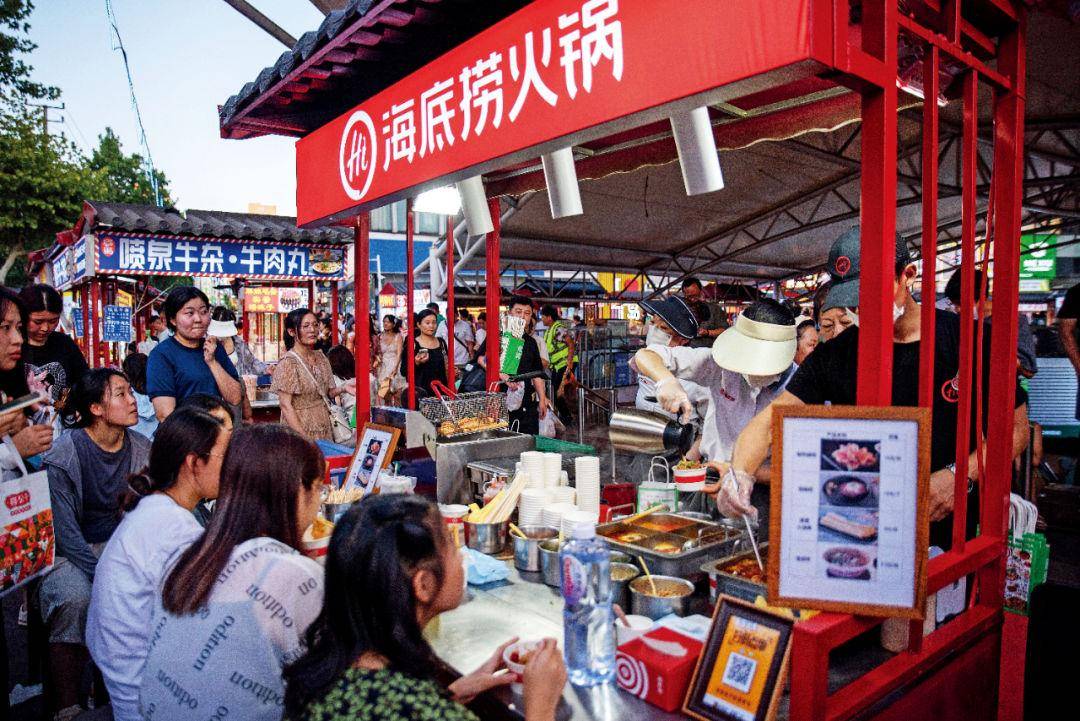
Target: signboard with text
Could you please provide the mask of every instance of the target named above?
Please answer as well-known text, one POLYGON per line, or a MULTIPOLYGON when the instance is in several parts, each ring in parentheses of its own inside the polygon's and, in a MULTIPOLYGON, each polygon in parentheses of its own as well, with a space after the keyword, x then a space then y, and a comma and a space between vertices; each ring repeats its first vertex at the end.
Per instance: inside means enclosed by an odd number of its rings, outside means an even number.
POLYGON ((100 273, 139 275, 242 277, 252 279, 305 279, 340 280, 344 278, 345 247, 285 244, 237 240, 117 234, 100 234, 97 239, 97 268, 100 273))
POLYGON ((1052 234, 1029 234, 1021 235, 1020 280, 1039 279, 1054 279, 1056 275, 1056 250, 1057 236, 1052 234))
POLYGON ((102 340, 106 342, 130 342, 133 338, 132 315, 130 306, 116 305, 104 305, 104 311, 102 340))
POLYGON ((254 287, 245 289, 243 303, 245 312, 287 313, 298 308, 309 306, 309 288, 254 287))
POLYGON ((660 106, 689 98, 688 107, 728 98, 764 87, 772 70, 788 81, 814 72, 814 36, 810 0, 763 4, 750 0, 552 0, 530 4, 297 142, 297 191, 298 225, 337 220, 355 211, 381 206, 437 179, 445 183, 608 133, 604 125, 633 116, 638 123, 665 118, 660 106), (755 85, 723 92, 716 89, 753 77, 755 85))

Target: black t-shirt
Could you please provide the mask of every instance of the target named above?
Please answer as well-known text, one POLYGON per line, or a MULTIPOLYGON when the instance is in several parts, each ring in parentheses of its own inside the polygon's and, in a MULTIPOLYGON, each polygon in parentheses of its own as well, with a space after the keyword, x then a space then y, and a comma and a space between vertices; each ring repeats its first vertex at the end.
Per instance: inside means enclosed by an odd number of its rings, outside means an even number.
MULTIPOLYGON (((1060 319, 1080 319, 1080 282, 1070 288, 1067 292, 1057 316, 1060 319)), ((1080 342, 1080 323, 1074 332, 1079 344, 1080 342)))
POLYGON ((66 390, 72 387, 88 370, 87 362, 77 345, 70 337, 62 333, 53 331, 42 346, 34 346, 28 343, 23 344, 22 351, 27 373, 37 377, 41 377, 53 401, 59 401, 66 390))
MULTIPOLYGON (((932 415, 931 472, 955 462, 958 409, 958 395, 955 383, 960 363, 960 328, 959 315, 938 309, 936 313, 935 335, 934 396, 932 415)), ((821 404, 827 401, 839 405, 854 405, 856 401, 858 344, 859 328, 854 326, 827 343, 819 345, 796 371, 786 389, 806 404, 821 404)), ((919 368, 919 342, 893 344, 893 405, 911 407, 918 406, 919 368)), ((990 327, 986 325, 983 352, 983 412, 984 428, 988 416, 990 349, 990 327)), ((1017 408, 1027 401, 1027 395, 1017 383, 1015 402, 1017 408)), ((971 450, 975 448, 974 396, 975 390, 972 383, 973 408, 971 450)))

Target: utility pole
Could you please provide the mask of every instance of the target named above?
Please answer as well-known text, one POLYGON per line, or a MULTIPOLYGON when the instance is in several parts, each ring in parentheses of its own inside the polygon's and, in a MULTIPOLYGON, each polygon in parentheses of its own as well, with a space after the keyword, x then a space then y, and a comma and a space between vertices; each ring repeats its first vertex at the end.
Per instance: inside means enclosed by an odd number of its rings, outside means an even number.
POLYGON ((58 105, 51 105, 47 103, 29 103, 28 101, 27 106, 39 108, 41 117, 41 127, 43 135, 49 136, 49 123, 63 123, 63 118, 55 120, 49 118, 49 110, 54 110, 61 111, 65 109, 65 104, 61 103, 58 105))

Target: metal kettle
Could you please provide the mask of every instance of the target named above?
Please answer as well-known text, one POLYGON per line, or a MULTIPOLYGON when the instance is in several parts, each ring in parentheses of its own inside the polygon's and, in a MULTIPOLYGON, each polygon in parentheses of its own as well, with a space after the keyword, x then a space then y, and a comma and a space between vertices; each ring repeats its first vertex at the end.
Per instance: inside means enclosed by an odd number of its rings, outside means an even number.
POLYGON ((695 427, 691 424, 681 424, 659 413, 632 408, 617 409, 611 416, 609 427, 609 439, 614 449, 654 455, 675 452, 683 455, 690 449, 695 437, 695 427))

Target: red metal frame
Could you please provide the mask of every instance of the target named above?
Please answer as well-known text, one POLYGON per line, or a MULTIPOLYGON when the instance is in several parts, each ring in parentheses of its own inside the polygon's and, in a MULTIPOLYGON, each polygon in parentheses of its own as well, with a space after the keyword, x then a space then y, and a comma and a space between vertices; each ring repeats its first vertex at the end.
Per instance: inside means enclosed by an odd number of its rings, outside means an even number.
POLYGON ((356 424, 359 429, 370 419, 371 403, 371 362, 370 285, 369 258, 370 224, 370 216, 367 212, 359 214, 355 220, 354 281, 355 350, 356 410, 356 424))
POLYGON ((456 339, 454 329, 456 322, 456 313, 454 293, 454 239, 453 220, 452 216, 446 216, 446 247, 447 309, 446 313, 447 335, 447 368, 448 384, 450 388, 454 388, 456 379, 455 352, 456 339))
POLYGON ((486 235, 486 276, 487 280, 486 291, 486 355, 487 371, 486 378, 489 386, 499 380, 501 338, 500 305, 501 294, 500 273, 500 243, 501 223, 499 198, 489 198, 489 210, 494 229, 486 235))
MULTIPOLYGON (((791 721, 850 719, 929 672, 950 654, 1001 626, 1003 553, 1012 462, 1019 240, 1025 65, 1023 12, 1010 8, 1017 23, 1004 33, 997 51, 996 73, 960 48, 961 34, 970 39, 975 33, 961 17, 960 0, 945 3, 948 38, 919 25, 914 19, 896 16, 895 7, 864 7, 863 43, 871 53, 882 47, 881 38, 895 38, 897 25, 928 43, 925 77, 923 184, 923 292, 920 405, 930 405, 933 397, 932 377, 937 221, 938 68, 942 51, 967 66, 963 96, 961 318, 970 319, 975 306, 973 272, 975 262, 977 102, 978 80, 989 80, 994 91, 994 178, 988 222, 994 229, 994 270, 995 332, 992 336, 985 472, 981 476, 980 536, 965 543, 966 494, 972 383, 976 383, 976 403, 981 405, 979 363, 973 357, 974 323, 962 322, 959 424, 953 549, 929 562, 927 590, 930 594, 970 574, 977 574, 978 592, 967 611, 923 639, 920 622, 911 624, 909 649, 831 695, 828 691, 828 652, 878 624, 879 620, 827 613, 795 626, 791 674, 791 721)), ((893 217, 895 166, 884 156, 895 152, 895 129, 880 116, 881 105, 888 102, 887 88, 859 86, 864 108, 862 210, 863 246, 861 306, 874 296, 872 284, 891 280, 893 217)), ((860 327, 859 403, 888 397, 889 382, 881 380, 881 371, 890 369, 891 323, 886 321, 884 301, 891 283, 879 286, 871 306, 860 308, 860 316, 874 319, 860 327)), ((837 45, 838 65, 865 81, 874 81, 874 64, 842 39, 837 45)), ((884 85, 890 85, 896 68, 886 43, 883 56, 890 67, 884 85)), ((846 28, 839 23, 847 3, 837 3, 836 33, 846 36, 846 28)))
POLYGON ((336 346, 340 343, 339 334, 339 324, 338 320, 339 308, 339 286, 337 282, 332 282, 330 291, 331 297, 331 316, 332 320, 331 329, 331 336, 332 344, 336 346))
POLYGON ((406 340, 404 352, 407 359, 407 380, 408 386, 407 395, 408 399, 407 408, 416 408, 415 371, 415 362, 414 345, 415 341, 414 274, 414 249, 415 215, 412 209, 413 202, 411 198, 406 200, 406 256, 407 260, 406 287, 406 340))

